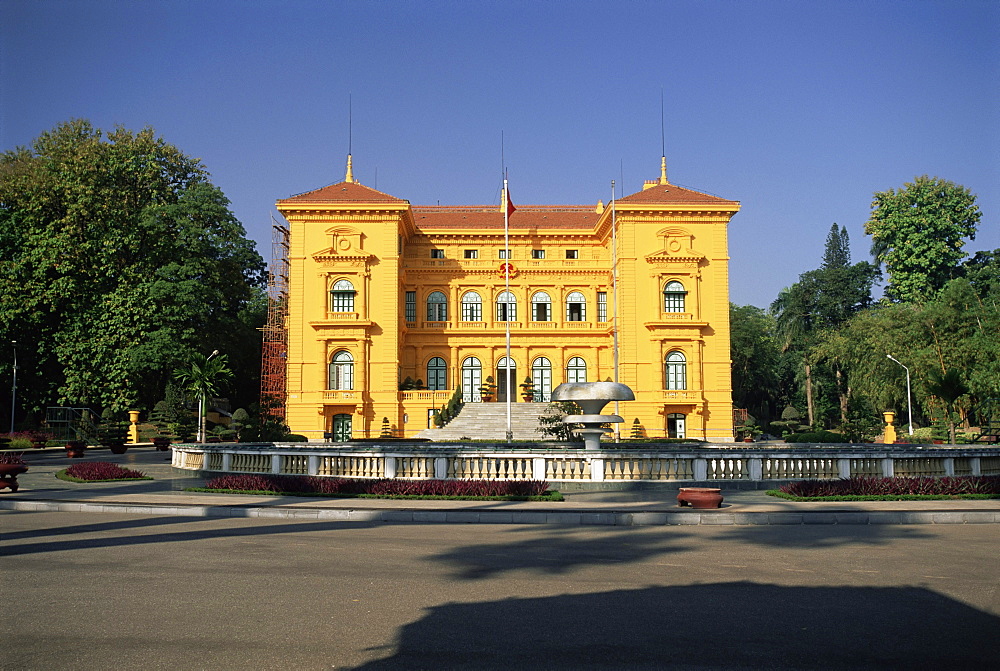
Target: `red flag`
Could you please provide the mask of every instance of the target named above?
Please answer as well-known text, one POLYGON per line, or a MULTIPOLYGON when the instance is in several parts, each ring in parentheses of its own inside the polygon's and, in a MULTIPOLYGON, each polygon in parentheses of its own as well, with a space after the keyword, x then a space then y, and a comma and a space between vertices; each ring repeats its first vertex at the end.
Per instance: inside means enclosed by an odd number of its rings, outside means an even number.
POLYGON ((512 202, 508 189, 506 193, 506 213, 507 217, 514 213, 516 209, 512 202))

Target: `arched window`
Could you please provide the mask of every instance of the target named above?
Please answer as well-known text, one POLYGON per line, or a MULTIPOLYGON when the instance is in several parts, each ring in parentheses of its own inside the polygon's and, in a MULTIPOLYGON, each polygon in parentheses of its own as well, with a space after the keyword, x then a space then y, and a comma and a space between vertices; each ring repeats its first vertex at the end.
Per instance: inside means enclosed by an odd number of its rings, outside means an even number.
POLYGON ((447 367, 443 358, 439 357, 434 357, 428 362, 427 369, 427 388, 431 390, 443 390, 447 389, 447 367))
POLYGON ((461 299, 462 317, 462 321, 482 321, 482 300, 479 294, 474 291, 469 291, 464 294, 461 299))
POLYGON ((332 390, 349 390, 353 389, 353 358, 349 351, 341 350, 335 353, 329 365, 328 375, 329 379, 328 388, 332 390))
POLYGON ((430 294, 427 299, 427 321, 447 321, 447 299, 444 293, 436 291, 430 294))
POLYGON ((480 402, 482 399, 481 395, 482 377, 482 366, 480 360, 475 357, 467 357, 462 364, 462 389, 464 402, 480 402))
POLYGON ((586 300, 582 293, 574 291, 566 297, 566 321, 586 321, 586 300))
POLYGON ((577 383, 586 382, 587 371, 586 368, 586 362, 580 357, 572 357, 567 364, 567 383, 577 383))
POLYGON ((664 306, 663 311, 669 313, 681 313, 685 312, 686 291, 681 283, 677 281, 671 281, 664 287, 663 294, 663 302, 664 306))
POLYGON ((547 402, 550 400, 552 385, 551 363, 549 359, 545 357, 538 357, 532 363, 532 381, 534 389, 534 402, 547 402))
POLYGON ((668 390, 683 390, 687 389, 686 373, 686 359, 683 353, 679 351, 673 351, 668 354, 665 363, 665 388, 668 390))
POLYGON ((538 322, 551 321, 551 299, 548 293, 542 291, 538 291, 532 297, 532 320, 538 322))
POLYGON ((333 287, 330 291, 330 312, 354 312, 355 289, 352 283, 344 278, 335 283, 333 287))
POLYGON ((496 301, 496 307, 497 321, 516 321, 517 304, 513 293, 506 291, 498 295, 496 301))

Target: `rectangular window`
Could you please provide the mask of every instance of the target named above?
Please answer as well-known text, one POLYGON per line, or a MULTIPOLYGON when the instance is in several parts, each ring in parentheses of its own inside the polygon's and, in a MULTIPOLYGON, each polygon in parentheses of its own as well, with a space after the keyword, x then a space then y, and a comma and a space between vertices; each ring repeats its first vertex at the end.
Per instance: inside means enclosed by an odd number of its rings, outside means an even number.
POLYGON ((416 322, 416 291, 407 291, 405 294, 405 322, 416 322))
POLYGON ((464 249, 464 259, 478 259, 478 249, 464 249))
POLYGON ((444 250, 440 249, 432 249, 430 252, 430 258, 441 259, 445 258, 444 250))
POLYGON ((533 304, 534 312, 534 321, 541 322, 550 321, 551 308, 551 304, 547 302, 536 302, 533 304))
POLYGON ((607 322, 607 292, 597 292, 597 318, 598 322, 607 322))
POLYGON ((506 260, 511 258, 510 255, 510 250, 506 249, 501 249, 498 253, 498 258, 502 260, 506 260))
POLYGON ((482 321, 482 304, 478 302, 472 302, 462 301, 462 321, 482 321))
POLYGON ((532 249, 532 259, 545 259, 545 249, 532 249))
POLYGON ((570 249, 571 250, 566 250, 565 255, 566 253, 565 259, 578 259, 578 250, 570 249))

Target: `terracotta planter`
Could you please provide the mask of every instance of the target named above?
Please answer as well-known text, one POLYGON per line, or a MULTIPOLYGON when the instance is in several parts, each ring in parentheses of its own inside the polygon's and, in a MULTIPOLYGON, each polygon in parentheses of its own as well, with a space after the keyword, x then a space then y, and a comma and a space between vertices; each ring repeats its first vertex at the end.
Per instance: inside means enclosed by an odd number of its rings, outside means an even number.
POLYGON ((482 395, 481 397, 481 401, 484 402, 491 402, 493 397, 492 396, 482 395))
POLYGON ((157 451, 164 451, 168 450, 171 443, 170 438, 164 437, 155 437, 151 439, 154 446, 157 451))
POLYGON ((32 447, 35 449, 41 449, 45 447, 46 445, 46 441, 42 440, 43 441, 32 441, 32 447))
POLYGON ((680 488, 677 497, 679 507, 689 506, 695 509, 713 509, 720 508, 723 500, 720 489, 716 488, 699 488, 680 488))
POLYGON ((72 458, 80 458, 84 457, 87 447, 86 443, 83 441, 68 441, 65 446, 67 457, 72 458))
POLYGON ((21 464, 0 464, 0 491, 9 488, 12 492, 16 492, 19 486, 16 477, 28 470, 28 466, 21 464))

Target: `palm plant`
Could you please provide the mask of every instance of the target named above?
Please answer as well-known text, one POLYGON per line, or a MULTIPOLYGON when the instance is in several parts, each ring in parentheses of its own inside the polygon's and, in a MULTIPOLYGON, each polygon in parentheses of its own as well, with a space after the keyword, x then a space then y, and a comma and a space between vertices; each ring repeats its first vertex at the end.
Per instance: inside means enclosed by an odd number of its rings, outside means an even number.
POLYGON ((957 369, 950 369, 942 372, 930 371, 930 380, 927 385, 928 392, 937 398, 945 404, 946 420, 948 425, 950 444, 956 444, 956 417, 955 410, 958 399, 969 392, 969 388, 962 380, 957 369))
POLYGON ((199 423, 198 442, 205 442, 205 406, 206 398, 218 394, 220 383, 233 377, 233 372, 228 368, 227 354, 220 355, 216 349, 212 354, 206 357, 196 357, 188 369, 175 372, 175 378, 184 386, 185 390, 196 395, 199 401, 199 423))

